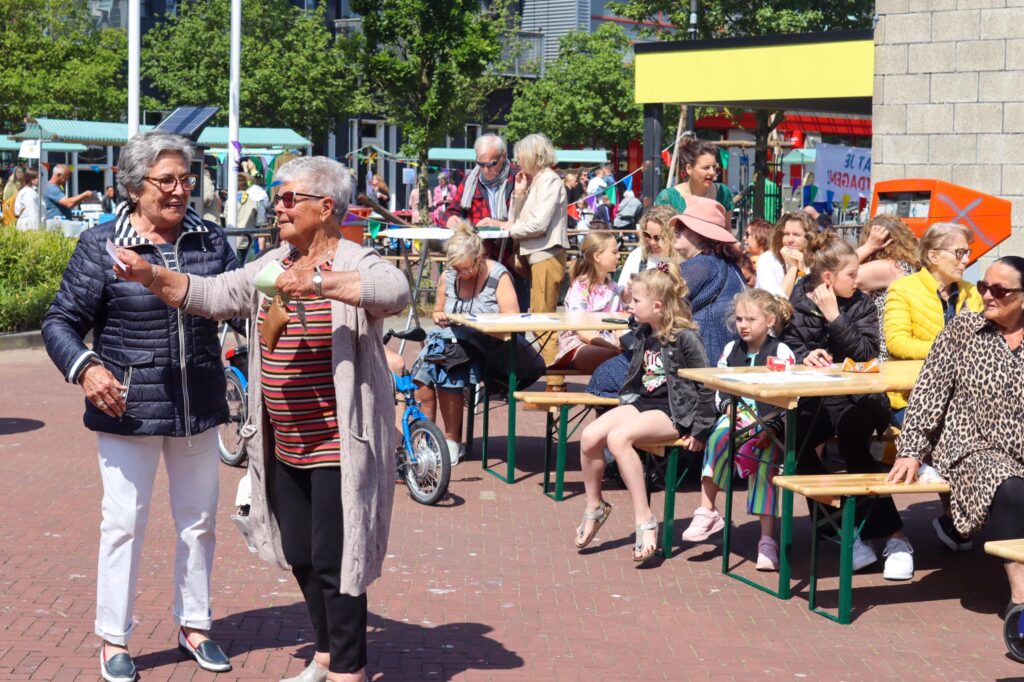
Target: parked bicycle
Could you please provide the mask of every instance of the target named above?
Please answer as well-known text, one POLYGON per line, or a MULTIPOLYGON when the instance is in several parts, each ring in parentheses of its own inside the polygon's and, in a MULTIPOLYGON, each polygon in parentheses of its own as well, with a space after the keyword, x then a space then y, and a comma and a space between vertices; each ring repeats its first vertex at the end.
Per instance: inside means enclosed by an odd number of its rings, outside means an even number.
MULTIPOLYGON (((415 397, 416 386, 412 379, 412 373, 407 370, 400 374, 392 373, 397 394, 401 394, 405 406, 401 420, 402 438, 397 450, 398 473, 407 486, 412 498, 421 504, 433 505, 446 494, 451 474, 451 463, 448 445, 442 430, 426 417, 415 397)), ((422 328, 417 327, 404 331, 389 330, 382 340, 386 345, 392 337, 421 344, 426 338, 426 332, 422 328)), ((396 395, 396 406, 399 399, 396 395)))

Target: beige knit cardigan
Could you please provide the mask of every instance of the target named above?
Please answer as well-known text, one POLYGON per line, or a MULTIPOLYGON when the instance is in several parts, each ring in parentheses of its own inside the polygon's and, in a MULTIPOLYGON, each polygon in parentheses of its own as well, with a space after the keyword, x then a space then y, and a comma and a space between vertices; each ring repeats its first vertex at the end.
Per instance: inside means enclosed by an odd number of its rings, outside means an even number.
MULTIPOLYGON (((332 300, 332 362, 341 450, 341 481, 343 549, 340 588, 344 594, 359 596, 379 576, 386 553, 395 484, 394 397, 392 380, 382 346, 383 318, 400 312, 410 300, 409 284, 401 271, 379 257, 374 251, 343 240, 339 244, 331 267, 335 271, 357 271, 361 278, 361 298, 358 307, 332 300)), ((260 376, 261 358, 258 352, 249 353, 249 423, 243 428, 252 487, 251 520, 255 547, 260 557, 284 569, 288 568, 282 549, 279 526, 267 499, 273 460, 273 434, 264 411, 260 376)), ((184 308, 189 313, 220 319, 239 317, 255 320, 265 297, 254 288, 254 279, 270 259, 283 258, 291 248, 283 245, 242 268, 209 278, 191 276, 184 308)), ((251 349, 259 348, 252 333, 251 349)))

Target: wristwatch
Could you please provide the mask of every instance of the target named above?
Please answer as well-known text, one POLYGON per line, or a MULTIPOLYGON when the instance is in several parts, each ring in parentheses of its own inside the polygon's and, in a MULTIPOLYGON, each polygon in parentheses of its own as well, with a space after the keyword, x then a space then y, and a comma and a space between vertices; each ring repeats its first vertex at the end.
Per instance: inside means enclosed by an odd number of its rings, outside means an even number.
POLYGON ((322 298, 322 289, 323 277, 321 272, 318 271, 313 274, 312 281, 313 285, 315 294, 318 298, 322 298))

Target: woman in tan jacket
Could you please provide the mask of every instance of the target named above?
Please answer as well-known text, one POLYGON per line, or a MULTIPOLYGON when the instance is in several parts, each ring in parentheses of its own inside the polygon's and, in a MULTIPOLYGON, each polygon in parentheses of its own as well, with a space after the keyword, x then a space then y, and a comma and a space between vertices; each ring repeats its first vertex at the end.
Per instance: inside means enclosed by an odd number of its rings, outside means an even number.
POLYGON ((223 319, 238 317, 251 319, 249 370, 248 423, 240 430, 246 442, 252 490, 250 518, 253 544, 260 556, 283 569, 290 567, 306 600, 316 635, 314 660, 297 676, 282 682, 363 682, 366 662, 367 586, 379 576, 386 551, 394 490, 395 460, 393 387, 382 343, 382 318, 400 312, 411 296, 405 276, 371 250, 341 239, 340 226, 352 193, 352 175, 338 162, 321 157, 302 157, 286 164, 275 174, 280 183, 273 201, 284 245, 241 268, 217 277, 203 278, 154 267, 130 251, 117 250, 127 269, 114 268, 118 276, 144 285, 167 304, 193 315, 223 319))
MULTIPOLYGON (((552 168, 556 162, 554 146, 544 134, 531 134, 518 141, 514 148, 515 159, 521 170, 516 176, 509 221, 499 221, 488 218, 477 223, 481 227, 497 227, 508 230, 517 243, 520 256, 528 265, 531 288, 530 299, 530 311, 534 313, 554 312, 557 307, 560 288, 566 273, 566 251, 569 246, 567 230, 567 194, 562 180, 552 168)), ((557 343, 549 342, 543 344, 544 361, 549 365, 554 362, 558 347, 557 343)), ((547 390, 563 390, 564 384, 560 380, 557 386, 549 381, 547 390)))

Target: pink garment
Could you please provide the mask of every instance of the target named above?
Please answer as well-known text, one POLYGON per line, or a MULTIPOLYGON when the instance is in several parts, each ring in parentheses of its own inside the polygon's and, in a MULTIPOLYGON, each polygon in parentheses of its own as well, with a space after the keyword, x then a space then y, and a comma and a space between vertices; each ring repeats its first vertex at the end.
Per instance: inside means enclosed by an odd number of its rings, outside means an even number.
MULTIPOLYGON (((566 312, 588 312, 611 313, 623 310, 619 297, 624 288, 612 281, 609 276, 607 281, 591 289, 588 282, 584 278, 579 278, 572 282, 565 296, 564 304, 566 312)), ((586 344, 580 339, 576 332, 567 331, 559 333, 559 347, 555 362, 557 363, 563 356, 586 344)), ((614 332, 605 331, 600 333, 610 339, 614 338, 614 332)))
POLYGON ((450 182, 443 185, 439 185, 434 188, 432 205, 434 207, 431 213, 431 217, 434 224, 444 226, 446 222, 445 216, 447 212, 448 205, 454 197, 455 192, 455 188, 450 182))

